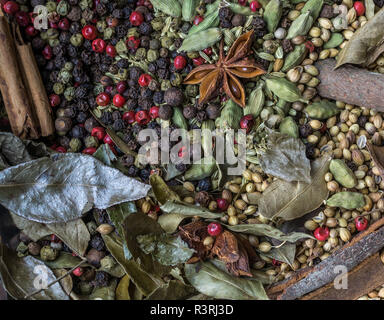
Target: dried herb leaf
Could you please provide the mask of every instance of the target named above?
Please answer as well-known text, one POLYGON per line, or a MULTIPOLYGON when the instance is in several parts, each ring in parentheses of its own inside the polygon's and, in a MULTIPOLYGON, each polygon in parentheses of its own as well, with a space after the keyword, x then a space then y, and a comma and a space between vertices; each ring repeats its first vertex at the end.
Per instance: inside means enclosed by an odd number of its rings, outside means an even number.
POLYGON ((187 244, 178 237, 166 234, 157 235, 155 234, 146 234, 137 236, 137 240, 141 249, 147 254, 152 254, 154 258, 162 264, 169 266, 174 266, 180 263, 184 263, 189 260, 193 254, 195 250, 189 248, 187 244))
MULTIPOLYGON (((23 300, 26 295, 30 294, 36 290, 35 282, 39 280, 37 271, 40 267, 40 274, 44 271, 47 283, 54 282, 56 278, 52 271, 40 261, 31 256, 27 256, 23 258, 19 258, 15 252, 0 244, 0 271, 1 279, 8 294, 15 299, 23 300)), ((55 283, 55 284, 37 294, 33 295, 28 299, 35 300, 67 300, 69 299, 67 295, 63 290, 59 283, 55 283)))
POLYGON ((232 276, 218 268, 210 262, 199 262, 195 264, 185 264, 185 273, 188 280, 199 292, 217 299, 242 300, 269 300, 262 285, 259 281, 240 278, 232 276))
POLYGON ((368 150, 375 165, 378 169, 381 177, 384 178, 384 147, 376 146, 369 142, 368 141, 366 145, 368 150))
MULTIPOLYGON (((60 284, 67 295, 70 295, 72 291, 73 287, 73 283, 71 275, 67 275, 67 276, 60 280, 60 284)), ((65 269, 57 269, 52 271, 57 278, 59 278, 65 275, 68 271, 65 269)))
POLYGON ((117 285, 117 279, 112 279, 107 287, 99 287, 95 288, 91 295, 89 297, 90 300, 115 300, 115 293, 117 285))
POLYGON ((149 181, 153 191, 156 199, 160 204, 164 204, 168 201, 181 201, 180 197, 173 191, 172 191, 160 176, 156 174, 152 174, 154 175, 151 175, 149 181))
POLYGON ((130 281, 130 277, 127 275, 125 275, 119 282, 119 283, 116 289, 116 300, 131 300, 130 297, 128 288, 129 288, 130 281))
POLYGON ((94 157, 103 163, 108 166, 112 166, 115 161, 117 160, 117 158, 110 148, 108 144, 102 144, 96 151, 93 155, 93 157, 94 157))
POLYGON ((300 182, 289 182, 281 180, 277 180, 270 185, 263 194, 259 202, 259 210, 262 215, 270 219, 280 217, 286 221, 298 218, 315 209, 321 205, 328 195, 328 191, 324 177, 325 174, 328 170, 331 156, 327 154, 313 162, 312 166, 310 183, 300 182))
POLYGON ((117 170, 104 165, 93 157, 80 154, 55 154, 50 157, 31 161, 0 171, 0 203, 16 214, 34 221, 45 223, 65 222, 79 218, 93 207, 104 209, 123 202, 136 200, 145 197, 150 187, 133 179, 125 176, 117 170))
POLYGON ((190 168, 185 172, 184 176, 185 180, 190 181, 195 181, 203 179, 209 177, 214 173, 217 168, 216 161, 213 157, 206 157, 192 164, 190 168))
POLYGON ((347 63, 361 65, 364 67, 368 66, 374 62, 384 51, 384 7, 378 12, 376 13, 374 17, 370 19, 367 23, 357 30, 347 44, 339 54, 335 69, 347 63))
POLYGON ((257 236, 264 236, 268 237, 282 241, 287 241, 293 243, 299 240, 306 238, 313 238, 312 236, 304 233, 294 232, 289 234, 285 234, 278 229, 266 224, 240 224, 242 225, 230 226, 226 226, 230 231, 237 232, 245 234, 249 234, 257 236))
POLYGON ((179 225, 183 220, 187 218, 185 215, 178 213, 164 213, 158 217, 158 222, 164 231, 168 233, 172 233, 177 230, 177 229, 179 225))
POLYGON ((291 266, 292 266, 295 258, 296 249, 296 245, 291 243, 287 243, 282 246, 278 248, 272 248, 268 253, 264 253, 262 254, 272 259, 274 259, 278 261, 287 263, 291 266))
MULTIPOLYGON (((78 256, 74 256, 70 253, 62 251, 61 251, 59 256, 53 261, 44 261, 44 262, 49 268, 54 269, 70 269, 74 267, 79 264, 81 260, 78 256)), ((87 266, 89 265, 85 263, 81 265, 84 266, 82 267, 87 266)))
POLYGON ((187 205, 176 203, 170 202, 172 201, 168 201, 159 208, 164 212, 169 213, 183 214, 186 217, 190 217, 197 216, 208 219, 215 219, 219 218, 223 215, 219 213, 214 213, 210 211, 207 209, 197 206, 191 205, 187 205))
POLYGON ((0 157, 4 162, 3 166, 0 165, 0 170, 10 166, 18 165, 18 164, 32 160, 32 158, 24 144, 22 140, 16 136, 11 133, 4 132, 0 132, 0 157))
POLYGON ((305 146, 300 139, 294 138, 293 137, 276 132, 272 132, 268 135, 267 146, 267 150, 260 155, 260 164, 265 173, 270 174, 274 176, 290 182, 293 181, 300 181, 309 182, 311 181, 310 174, 311 169, 310 162, 306 156, 306 150, 305 146))
POLYGON ((192 295, 195 291, 194 288, 181 282, 177 280, 172 280, 167 283, 161 286, 149 295, 145 300, 181 300, 186 299, 192 295))
POLYGON ((168 181, 182 174, 183 172, 178 171, 175 164, 171 163, 170 163, 166 165, 165 170, 166 173, 164 179, 166 181, 168 181))

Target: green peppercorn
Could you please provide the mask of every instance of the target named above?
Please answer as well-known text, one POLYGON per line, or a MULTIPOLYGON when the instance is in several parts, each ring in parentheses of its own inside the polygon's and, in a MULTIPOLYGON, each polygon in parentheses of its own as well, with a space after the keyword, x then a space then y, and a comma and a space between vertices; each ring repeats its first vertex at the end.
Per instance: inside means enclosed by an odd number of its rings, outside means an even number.
POLYGON ((88 148, 92 147, 97 148, 99 146, 99 142, 97 138, 92 136, 87 136, 84 140, 85 147, 88 148))
POLYGON ((54 47, 58 46, 60 43, 61 42, 57 39, 49 39, 48 42, 49 46, 54 47))
POLYGON ((80 8, 84 11, 84 10, 88 8, 92 8, 93 4, 93 0, 81 0, 79 3, 80 8))
POLYGON ((41 250, 40 252, 40 256, 43 261, 55 261, 59 254, 59 251, 56 249, 54 249, 49 246, 44 246, 41 250))
POLYGON ((82 143, 80 139, 76 138, 72 138, 69 144, 70 148, 70 151, 73 152, 78 152, 80 151, 82 147, 82 143))
POLYGON ((58 4, 56 10, 58 14, 62 16, 66 16, 69 12, 70 8, 70 6, 67 1, 63 0, 61 0, 58 4))
POLYGON ((187 95, 187 96, 192 97, 196 97, 198 95, 199 89, 197 85, 187 85, 185 89, 185 91, 187 95))
POLYGON ((64 92, 64 96, 67 101, 72 101, 75 95, 75 88, 73 87, 67 87, 64 92))
POLYGON ((128 52, 128 49, 126 44, 124 40, 120 40, 116 45, 115 47, 118 54, 123 54, 128 52))
POLYGON ((149 49, 147 52, 147 59, 149 62, 153 62, 157 60, 159 57, 159 52, 157 50, 149 49))
POLYGON ((188 52, 187 54, 188 58, 192 59, 197 58, 200 56, 199 52, 194 51, 192 52, 188 52))
POLYGON ((72 79, 72 75, 71 72, 65 69, 63 69, 59 72, 58 77, 58 81, 64 84, 68 84, 71 80, 72 79))
POLYGON ((173 43, 173 41, 170 37, 164 36, 166 37, 161 38, 161 46, 165 48, 169 49, 173 43))
POLYGON ((154 79, 152 79, 149 84, 148 87, 150 90, 154 91, 158 91, 160 89, 160 85, 159 82, 154 79))
POLYGON ((128 76, 128 74, 129 74, 127 69, 120 68, 118 71, 118 72, 116 77, 121 81, 127 80, 128 76))
POLYGON ((83 43, 84 38, 83 38, 82 34, 79 33, 77 34, 72 35, 70 39, 70 43, 74 46, 81 46, 83 43))
POLYGON ((183 81, 183 78, 181 74, 179 73, 173 73, 170 80, 172 85, 176 87, 177 86, 181 85, 183 81))
POLYGON ((58 38, 59 34, 59 31, 57 29, 51 28, 47 30, 46 35, 46 39, 54 39, 58 38))
POLYGON ((28 253, 28 247, 24 242, 20 242, 17 247, 16 250, 19 257, 23 257, 27 255, 28 253))
POLYGON ((68 71, 72 71, 74 67, 74 64, 73 63, 69 61, 70 62, 66 62, 64 66, 64 69, 68 71))
POLYGON ((57 82, 57 84, 56 82, 53 86, 53 89, 54 93, 58 95, 63 94, 65 87, 62 83, 57 82))
POLYGON ((163 29, 164 25, 164 21, 159 17, 157 17, 155 18, 151 21, 152 28, 156 31, 159 31, 163 29))
POLYGON ((160 48, 159 53, 160 57, 165 58, 167 58, 169 53, 168 49, 164 48, 160 48))
POLYGON ((109 28, 105 28, 103 35, 104 35, 104 39, 106 40, 110 39, 114 36, 115 32, 116 31, 112 28, 108 27, 109 28))
POLYGON ((170 81, 171 80, 162 80, 161 85, 161 90, 163 91, 165 91, 173 86, 171 84, 170 81))
POLYGON ((158 50, 160 47, 160 41, 157 39, 152 39, 151 41, 150 39, 149 48, 153 50, 158 50))
POLYGON ((135 58, 140 61, 146 59, 147 55, 146 49, 144 48, 138 48, 135 54, 135 58))
POLYGON ((106 30, 107 26, 107 24, 105 20, 101 20, 97 22, 96 27, 98 31, 98 32, 102 33, 106 30))
POLYGON ((57 3, 53 1, 48 1, 45 5, 46 9, 47 7, 48 13, 55 12, 57 7, 57 3))

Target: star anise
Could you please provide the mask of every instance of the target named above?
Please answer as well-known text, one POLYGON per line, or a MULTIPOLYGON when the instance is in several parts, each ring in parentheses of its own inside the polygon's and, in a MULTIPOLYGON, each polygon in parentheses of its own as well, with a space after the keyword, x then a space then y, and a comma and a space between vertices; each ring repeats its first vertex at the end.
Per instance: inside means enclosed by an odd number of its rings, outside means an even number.
POLYGON ((205 64, 197 67, 191 71, 185 79, 184 84, 200 84, 200 94, 199 103, 204 103, 217 95, 218 89, 222 87, 227 95, 236 103, 245 108, 245 90, 239 78, 253 78, 259 75, 266 73, 261 67, 257 65, 254 59, 250 55, 254 30, 251 30, 238 38, 233 44, 229 50, 227 56, 224 56, 224 42, 221 40, 219 59, 216 64, 205 64))

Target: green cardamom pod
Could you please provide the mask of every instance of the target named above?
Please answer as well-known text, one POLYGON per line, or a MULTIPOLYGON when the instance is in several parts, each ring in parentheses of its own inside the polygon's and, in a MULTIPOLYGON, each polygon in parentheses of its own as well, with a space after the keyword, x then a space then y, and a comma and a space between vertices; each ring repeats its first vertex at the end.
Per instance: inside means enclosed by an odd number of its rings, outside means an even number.
POLYGON ((291 39, 297 36, 304 36, 308 33, 312 26, 314 21, 310 11, 306 11, 308 12, 302 14, 295 20, 294 20, 289 29, 288 32, 286 39, 291 39))
POLYGON ((264 52, 257 52, 257 54, 261 59, 265 60, 270 61, 270 62, 275 61, 275 57, 271 54, 264 52))
POLYGON ((225 102, 223 109, 222 109, 220 117, 216 119, 215 124, 217 128, 226 130, 227 129, 232 129, 236 130, 240 128, 239 124, 241 119, 243 115, 243 109, 230 99, 225 102))
POLYGON ((265 95, 263 91, 262 86, 259 86, 250 93, 247 103, 246 107, 244 109, 244 115, 251 114, 256 119, 260 114, 264 106, 265 100, 265 95))
POLYGON ((344 39, 344 36, 340 33, 332 33, 332 34, 329 40, 324 44, 323 48, 325 49, 329 49, 338 47, 339 45, 343 43, 344 39))
POLYGON ((298 89, 295 84, 284 78, 271 78, 273 77, 266 79, 266 84, 268 89, 272 91, 277 97, 286 101, 291 102, 301 101, 307 103, 308 103, 308 101, 302 98, 302 97, 299 90, 298 89))
POLYGON ((283 67, 282 67, 281 71, 286 72, 291 69, 299 65, 305 58, 307 53, 307 49, 305 45, 306 44, 303 44, 295 46, 295 49, 286 56, 283 67))
POLYGON ((198 32, 191 35, 184 39, 182 46, 178 50, 178 52, 184 51, 188 52, 193 51, 199 51, 211 46, 220 41, 222 37, 222 31, 218 28, 209 28, 209 29, 198 32))
POLYGON ((318 102, 317 102, 310 105, 306 107, 304 111, 305 111, 308 116, 313 119, 324 120, 328 119, 340 113, 340 109, 336 106, 336 104, 327 100, 323 100, 318 102))
POLYGON ((208 15, 213 12, 219 9, 219 8, 221 1, 222 0, 216 0, 216 1, 210 4, 207 4, 206 6, 206 10, 205 15, 208 15))
POLYGON ((178 107, 173 107, 174 111, 172 119, 172 122, 181 129, 183 129, 187 130, 188 128, 188 124, 180 108, 178 107))
POLYGON ((294 138, 298 138, 299 136, 299 129, 297 125, 295 120, 291 117, 285 117, 280 124, 279 129, 280 133, 289 135, 290 136, 294 138))
POLYGON ((312 12, 311 13, 311 15, 314 21, 316 21, 323 7, 324 1, 325 0, 309 0, 304 6, 301 11, 301 13, 305 13, 308 11, 312 12))
POLYGON ((182 4, 182 16, 183 20, 188 22, 192 21, 195 16, 196 7, 198 6, 199 2, 199 0, 184 0, 182 4))
POLYGON ((255 13, 253 12, 252 12, 248 6, 243 6, 237 3, 234 3, 230 2, 228 7, 233 13, 237 14, 246 15, 251 15, 255 13))
POLYGON ((330 169, 330 171, 333 175, 336 181, 340 183, 343 186, 347 188, 353 188, 355 187, 357 183, 357 179, 353 172, 347 165, 343 160, 337 159, 333 159, 330 163, 329 171, 330 169))
POLYGON ((218 26, 220 22, 219 15, 219 11, 217 10, 205 17, 203 21, 197 25, 193 25, 190 29, 188 33, 188 37, 189 36, 195 33, 205 30, 209 28, 217 27, 218 26))
POLYGON ((154 8, 166 14, 176 18, 181 17, 182 11, 180 3, 176 0, 151 0, 151 4, 152 4, 154 8))
POLYGON ((339 207, 350 210, 363 207, 365 206, 365 199, 363 194, 362 193, 354 192, 349 192, 345 191, 347 192, 341 192, 337 193, 330 198, 326 201, 326 204, 332 207, 339 207))
POLYGON ((271 33, 275 32, 276 29, 279 24, 282 14, 283 9, 282 2, 279 0, 272 0, 266 5, 263 17, 267 24, 268 31, 271 33))

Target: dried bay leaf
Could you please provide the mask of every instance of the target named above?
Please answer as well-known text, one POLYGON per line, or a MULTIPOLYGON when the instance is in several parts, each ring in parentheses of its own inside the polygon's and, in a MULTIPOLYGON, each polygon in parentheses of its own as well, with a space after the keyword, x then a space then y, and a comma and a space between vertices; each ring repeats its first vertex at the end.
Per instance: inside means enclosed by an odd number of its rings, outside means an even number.
POLYGON ((0 165, 0 169, 4 169, 5 167, 17 165, 21 163, 29 161, 33 159, 29 153, 22 140, 16 136, 11 133, 5 132, 0 132, 0 153, 1 157, 5 162, 2 168, 0 165))
POLYGON ((277 248, 272 248, 269 252, 265 253, 261 253, 264 255, 272 259, 274 259, 281 262, 284 262, 292 266, 295 259, 296 247, 296 245, 291 243, 286 243, 282 246, 277 248))
POLYGON ((167 201, 164 205, 160 206, 160 209, 164 212, 169 213, 180 214, 186 217, 190 217, 197 216, 208 219, 216 219, 220 218, 224 214, 218 213, 214 213, 205 208, 197 206, 191 205, 187 205, 176 203, 170 202, 172 201, 167 201))
MULTIPOLYGON (((67 295, 70 295, 72 291, 73 287, 73 283, 72 278, 70 274, 67 275, 67 276, 60 280, 60 284, 67 295)), ((62 277, 63 276, 69 272, 65 269, 55 269, 57 270, 53 270, 54 275, 58 278, 62 277)))
POLYGON ((366 145, 368 150, 375 165, 378 169, 381 177, 383 178, 384 176, 384 147, 376 146, 369 142, 367 142, 366 145))
MULTIPOLYGON (((35 291, 36 291, 35 282, 38 275, 35 268, 45 268, 44 270, 46 277, 46 281, 49 283, 55 281, 56 277, 50 269, 45 266, 42 262, 31 256, 27 256, 20 259, 15 252, 0 244, 0 271, 1 279, 8 294, 16 300, 23 300, 25 296, 35 291)), ((30 297, 31 300, 69 300, 69 298, 62 288, 59 283, 56 283, 46 289, 30 297)))
POLYGON ((79 154, 56 154, 48 157, 30 161, 4 170, 0 172, 0 203, 16 214, 31 220, 44 223, 67 222, 79 218, 93 207, 104 209, 123 202, 136 200, 145 197, 150 187, 134 179, 126 177, 116 169, 106 166, 96 159, 90 156, 79 154))
POLYGON ((158 288, 148 296, 145 300, 183 300, 188 298, 195 293, 194 288, 181 282, 177 280, 172 280, 167 283, 163 285, 158 288))
POLYGON ((278 229, 266 224, 240 224, 233 226, 226 226, 226 228, 234 232, 236 232, 258 236, 264 236, 268 237, 282 241, 287 241, 293 243, 299 240, 306 238, 313 238, 312 236, 305 233, 293 232, 289 234, 285 234, 278 229))
POLYGON ((178 213, 164 213, 158 217, 158 222, 164 231, 168 233, 172 233, 177 230, 177 229, 179 225, 183 220, 187 218, 185 215, 178 213))
POLYGON ((107 287, 99 287, 95 288, 91 295, 89 297, 90 300, 115 300, 115 293, 117 285, 117 279, 112 279, 107 287))
POLYGON ((182 174, 183 172, 178 171, 175 164, 171 163, 170 163, 165 166, 165 171, 166 173, 164 179, 166 181, 168 181, 182 174))
POLYGON ((267 149, 260 154, 260 164, 265 173, 269 174, 289 182, 294 181, 302 181, 307 182, 311 181, 310 174, 311 169, 310 162, 306 156, 306 148, 300 139, 294 138, 293 137, 276 132, 271 132, 268 136, 267 145, 267 149))
POLYGON ((366 67, 373 63, 384 51, 384 8, 383 8, 375 14, 367 23, 357 30, 339 54, 335 69, 347 63, 359 65, 366 67))
POLYGON ((195 181, 203 179, 209 177, 217 170, 217 167, 216 160, 211 156, 202 159, 192 164, 190 168, 185 172, 184 176, 185 180, 190 181, 195 181))
POLYGON ((93 155, 93 157, 94 157, 106 165, 111 166, 113 165, 113 161, 114 163, 117 159, 117 158, 110 148, 108 144, 102 144, 96 151, 93 155))
POLYGON ((184 263, 189 260, 195 251, 189 248, 188 246, 181 238, 166 234, 157 235, 155 234, 146 234, 137 236, 137 240, 141 249, 147 254, 152 254, 153 257, 163 265, 174 266, 180 263, 184 263))
POLYGON ((199 262, 195 264, 185 264, 185 273, 188 280, 199 292, 208 296, 218 299, 241 300, 269 300, 262 285, 259 281, 232 276, 216 267, 215 265, 208 261, 209 262, 199 262))
MULTIPOLYGON (((81 260, 78 256, 74 256, 70 253, 62 251, 61 251, 59 256, 53 261, 44 261, 45 265, 52 269, 70 269, 78 265, 81 261, 81 260)), ((81 265, 83 266, 81 267, 87 266, 89 265, 85 263, 81 265)))
POLYGON ((116 300, 131 300, 130 298, 129 291, 130 277, 127 275, 125 275, 119 282, 119 283, 116 289, 116 300))
POLYGON ((286 221, 296 219, 319 207, 328 196, 328 191, 324 177, 325 174, 328 170, 331 157, 328 153, 312 163, 311 175, 311 179, 310 183, 300 182, 289 182, 281 180, 278 180, 272 183, 264 192, 259 202, 259 208, 260 214, 270 219, 273 219, 279 217, 286 221))
POLYGON ((160 204, 164 204, 168 201, 181 201, 180 197, 168 186, 160 176, 156 174, 152 174, 149 179, 150 184, 154 193, 156 199, 160 204))

